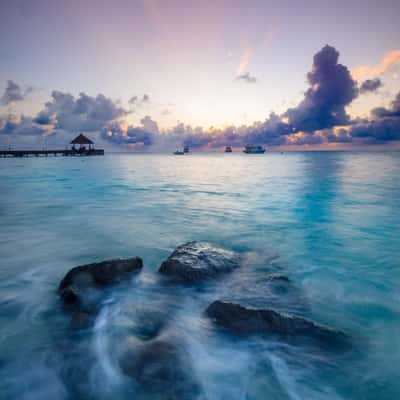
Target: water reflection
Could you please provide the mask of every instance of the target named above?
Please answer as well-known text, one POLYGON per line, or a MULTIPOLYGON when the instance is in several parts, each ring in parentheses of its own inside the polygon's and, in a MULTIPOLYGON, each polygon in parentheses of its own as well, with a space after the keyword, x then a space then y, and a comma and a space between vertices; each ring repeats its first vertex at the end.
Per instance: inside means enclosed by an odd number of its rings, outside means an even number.
MULTIPOLYGON (((184 364, 195 383, 190 392, 208 399, 263 399, 267 397, 281 399, 335 399, 382 398, 382 384, 390 399, 400 393, 396 361, 399 357, 397 330, 400 312, 398 299, 399 197, 399 157, 395 154, 293 153, 284 155, 267 154, 263 157, 203 155, 181 157, 146 155, 114 155, 88 161, 55 159, 0 160, 0 212, 3 228, 0 232, 0 251, 3 263, 0 272, 0 392, 4 398, 78 399, 147 398, 154 394, 143 383, 144 376, 127 376, 122 369, 120 359, 128 347, 140 355, 143 343, 169 339, 183 347, 184 364), (357 338, 361 355, 331 355, 305 345, 295 345, 273 338, 248 338, 244 340, 222 334, 203 317, 204 308, 219 297, 305 315, 350 332, 357 338), (107 293, 100 313, 91 327, 79 330, 71 329, 70 320, 59 307, 55 289, 66 270, 76 265, 114 257, 142 255, 146 267, 138 279, 107 293), (165 285, 159 281, 155 270, 175 246, 192 239, 207 240, 250 254, 247 267, 227 278, 209 285, 189 288, 165 285), (288 276, 288 284, 268 278, 271 274, 288 276)), ((174 352, 173 344, 166 352, 174 352)))

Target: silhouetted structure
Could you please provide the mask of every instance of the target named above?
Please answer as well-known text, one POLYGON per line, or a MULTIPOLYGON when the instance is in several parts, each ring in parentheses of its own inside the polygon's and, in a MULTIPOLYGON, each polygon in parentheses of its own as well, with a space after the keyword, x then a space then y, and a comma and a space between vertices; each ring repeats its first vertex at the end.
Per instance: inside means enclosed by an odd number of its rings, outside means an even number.
POLYGON ((0 157, 26 157, 35 156, 37 157, 44 156, 46 157, 50 155, 55 156, 61 155, 62 156, 85 156, 104 155, 104 149, 94 149, 94 142, 81 133, 74 139, 69 143, 72 145, 71 149, 57 150, 59 149, 51 150, 13 150, 9 149, 4 151, 0 150, 0 157))
POLYGON ((81 133, 69 143, 73 145, 72 146, 71 150, 79 155, 102 155, 104 154, 104 150, 97 149, 93 148, 94 142, 81 133), (75 146, 79 146, 78 148, 75 146))

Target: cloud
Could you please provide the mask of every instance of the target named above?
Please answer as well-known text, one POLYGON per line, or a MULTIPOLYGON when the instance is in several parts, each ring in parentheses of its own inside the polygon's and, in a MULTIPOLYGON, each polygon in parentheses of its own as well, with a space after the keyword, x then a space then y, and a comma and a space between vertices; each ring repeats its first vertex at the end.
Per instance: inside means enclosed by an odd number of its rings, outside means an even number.
POLYGON ((250 73, 249 72, 236 76, 235 80, 238 81, 242 81, 248 83, 255 83, 257 82, 257 78, 254 76, 250 75, 250 73))
POLYGON ((29 86, 24 89, 22 89, 20 85, 11 80, 7 80, 7 85, 3 94, 0 100, 1 104, 6 106, 11 104, 14 103, 22 101, 27 97, 27 95, 33 91, 33 87, 29 86))
POLYGON ((93 97, 81 92, 77 98, 70 94, 59 91, 52 91, 52 100, 46 103, 44 109, 38 113, 34 120, 37 124, 44 125, 52 124, 54 128, 71 132, 84 131, 90 132, 99 131, 109 124, 128 114, 128 112, 119 106, 113 101, 102 94, 93 97))
POLYGON ((380 143, 389 141, 400 140, 400 91, 391 103, 390 107, 387 108, 383 107, 374 108, 371 112, 371 119, 369 120, 354 121, 350 129, 349 134, 354 138, 363 138, 365 143, 380 143))
POLYGON ((400 92, 399 92, 391 103, 391 106, 388 108, 381 107, 375 108, 371 111, 371 114, 373 118, 381 118, 379 119, 390 117, 396 118, 400 118, 400 92))
POLYGON ((351 127, 350 134, 354 139, 356 138, 363 139, 363 144, 373 144, 393 141, 400 140, 400 118, 386 118, 381 120, 366 122, 368 123, 358 124, 351 127))
POLYGON ((379 64, 374 66, 368 65, 363 65, 356 67, 352 70, 352 76, 357 80, 372 79, 379 76, 385 72, 392 69, 396 66, 400 65, 400 49, 396 49, 386 53, 379 64))
POLYGON ((284 136, 294 133, 293 128, 278 115, 272 111, 269 116, 264 122, 260 123, 256 123, 251 126, 246 134, 246 142, 252 144, 259 144, 280 145, 285 143, 286 139, 284 136))
POLYGON ((348 143, 352 142, 353 138, 348 129, 340 128, 338 129, 328 129, 321 132, 321 136, 325 138, 327 142, 334 143, 348 143))
POLYGON ((292 133, 290 126, 281 119, 281 117, 272 112, 264 122, 256 122, 249 126, 241 126, 239 127, 231 126, 221 129, 215 129, 211 128, 206 130, 201 127, 193 128, 184 124, 180 124, 174 128, 174 133, 179 133, 182 139, 183 145, 196 148, 205 147, 215 148, 225 146, 243 146, 246 144, 261 144, 274 146, 286 144, 288 140, 286 136, 292 133))
POLYGON ((42 126, 35 123, 31 117, 22 116, 19 118, 13 115, 9 115, 5 117, 0 117, 0 134, 7 135, 12 135, 35 136, 49 134, 49 130, 42 126))
POLYGON ((143 128, 131 126, 124 128, 121 124, 115 123, 103 130, 101 134, 102 138, 112 143, 122 145, 133 145, 148 146, 153 143, 153 135, 149 132, 145 131, 143 128))
MULTIPOLYGON (((117 103, 102 94, 93 97, 83 93, 76 97, 68 93, 53 91, 50 100, 34 118, 24 116, 18 117, 11 115, 0 117, 0 134, 9 135, 14 134, 28 136, 58 134, 57 139, 79 131, 97 132, 104 141, 132 149, 159 151, 168 151, 183 146, 212 149, 230 145, 238 147, 248 144, 257 144, 271 146, 309 146, 334 143, 374 144, 400 140, 400 93, 396 96, 388 107, 378 107, 371 110, 370 118, 352 119, 346 114, 346 108, 359 94, 378 90, 383 84, 378 78, 369 79, 362 83, 359 88, 346 67, 339 63, 339 52, 328 44, 315 54, 311 71, 306 75, 309 86, 299 104, 288 109, 280 115, 272 111, 264 121, 257 121, 250 125, 230 126, 223 128, 213 128, 195 127, 179 122, 171 128, 162 130, 156 121, 147 115, 141 119, 139 124, 128 124, 124 119, 129 113, 117 103)), ((149 102, 149 95, 133 96, 129 103, 136 105, 149 102)))
POLYGON ((128 103, 131 105, 135 105, 138 100, 138 96, 133 96, 129 99, 128 103))
POLYGON ((159 132, 159 130, 158 125, 156 121, 152 120, 150 116, 145 116, 145 117, 140 120, 140 121, 142 125, 143 129, 149 132, 154 134, 158 134, 159 132))
POLYGON ((178 133, 180 131, 185 135, 182 142, 184 146, 188 146, 192 148, 200 148, 209 146, 213 146, 215 142, 216 133, 212 131, 206 132, 200 127, 193 128, 190 126, 186 126, 181 123, 174 128, 174 133, 178 133))
POLYGON ((307 145, 313 145, 320 144, 324 143, 324 138, 322 134, 316 133, 301 132, 295 134, 289 138, 287 139, 286 144, 296 145, 300 146, 307 145))
POLYGON ((133 96, 129 99, 128 104, 133 105, 131 106, 136 106, 140 107, 140 106, 145 104, 149 102, 150 100, 150 99, 149 95, 145 94, 144 94, 140 100, 139 100, 138 96, 133 96))
POLYGON ((376 91, 383 86, 383 85, 380 79, 378 78, 373 78, 375 79, 371 79, 365 80, 360 86, 359 92, 362 94, 369 92, 374 92, 376 91))
POLYGON ((237 75, 241 75, 245 73, 245 72, 249 66, 253 55, 253 49, 249 47, 248 47, 246 48, 245 48, 240 61, 239 65, 237 69, 237 75))
POLYGON ((346 113, 345 108, 357 97, 358 93, 376 90, 383 85, 379 79, 374 79, 363 83, 359 90, 346 67, 338 63, 339 53, 332 46, 326 46, 315 55, 312 70, 307 76, 310 87, 306 92, 303 99, 297 107, 291 108, 281 115, 272 112, 264 122, 257 122, 249 126, 239 128, 231 127, 219 130, 212 129, 208 131, 198 127, 195 131, 192 127, 181 124, 173 129, 175 133, 179 132, 183 144, 193 147, 219 147, 228 145, 241 146, 248 143, 273 146, 286 145, 313 145, 325 143, 351 143, 355 141, 363 144, 378 143, 394 140, 400 140, 400 92, 388 108, 380 107, 372 110, 370 119, 351 119, 346 113))
POLYGON ((333 46, 325 45, 314 57, 313 66, 312 71, 308 73, 307 77, 310 87, 306 92, 304 98, 297 107, 288 109, 284 115, 288 120, 289 124, 297 131, 312 131, 331 127, 337 125, 344 125, 349 123, 350 119, 344 108, 351 103, 357 96, 357 87, 356 83, 352 78, 348 69, 343 65, 338 63, 339 53, 333 46))
POLYGON ((112 143, 122 145, 126 145, 130 147, 142 148, 153 144, 156 136, 160 133, 157 123, 148 116, 141 119, 141 126, 126 125, 124 124, 114 122, 103 129, 101 133, 102 138, 112 143))

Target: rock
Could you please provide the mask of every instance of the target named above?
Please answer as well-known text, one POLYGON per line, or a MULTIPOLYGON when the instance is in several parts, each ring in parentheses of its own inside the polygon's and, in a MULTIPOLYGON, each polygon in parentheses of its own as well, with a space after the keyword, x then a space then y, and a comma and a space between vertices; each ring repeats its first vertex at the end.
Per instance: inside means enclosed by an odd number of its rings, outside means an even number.
POLYGON ((187 399, 199 399, 201 394, 200 386, 194 377, 194 374, 189 354, 183 346, 164 337, 161 337, 156 339, 147 341, 140 341, 134 338, 130 341, 128 349, 124 352, 120 361, 121 370, 126 375, 135 379, 139 386, 139 393, 147 397, 154 399, 166 399, 170 400, 187 399))
POLYGON ((197 281, 216 276, 220 274, 229 272, 240 266, 241 256, 237 253, 208 243, 198 242, 189 242, 176 248, 174 252, 162 263, 159 269, 159 273, 184 281, 197 281))
POLYGON ((297 285, 287 276, 282 273, 270 272, 268 267, 258 268, 242 267, 231 274, 224 279, 223 284, 218 286, 218 298, 226 300, 230 302, 261 309, 266 308, 275 310, 279 312, 287 313, 297 315, 306 315, 310 312, 309 301, 301 287, 297 285))
POLYGON ((86 311, 96 305, 101 295, 99 289, 116 283, 130 276, 130 274, 141 269, 143 265, 142 259, 138 257, 124 259, 114 259, 76 267, 70 270, 61 281, 58 290, 63 302, 67 305, 85 309, 86 311))
POLYGON ((285 283, 289 283, 291 282, 289 278, 288 277, 284 275, 273 274, 267 277, 268 281, 273 282, 278 282, 280 281, 285 283))
POLYGON ((316 323, 303 317, 286 315, 270 309, 264 309, 248 308, 236 303, 226 302, 218 300, 212 303, 206 310, 206 314, 217 324, 234 332, 242 334, 277 334, 290 337, 301 336, 310 337, 326 343, 344 344, 347 340, 347 336, 342 332, 333 329, 316 323))

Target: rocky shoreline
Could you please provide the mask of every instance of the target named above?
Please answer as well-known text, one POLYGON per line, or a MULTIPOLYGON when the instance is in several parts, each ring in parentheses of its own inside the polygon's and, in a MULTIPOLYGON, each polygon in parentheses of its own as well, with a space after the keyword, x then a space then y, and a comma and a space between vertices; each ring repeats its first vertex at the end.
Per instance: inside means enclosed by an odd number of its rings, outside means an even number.
MULTIPOLYGON (((203 399, 200 386, 191 372, 192 367, 183 342, 164 321, 166 316, 161 313, 147 312, 145 308, 142 317, 146 332, 145 337, 139 338, 133 336, 127 338, 127 344, 118 356, 121 371, 140 385, 145 386, 153 398, 181 399, 186 398, 190 392, 190 399, 203 399)), ((274 336, 283 341, 304 338, 335 351, 351 344, 349 336, 338 330, 322 325, 302 316, 284 313, 271 307, 250 307, 239 302, 217 299, 205 308, 199 318, 204 318, 221 331, 239 337, 254 335, 261 337, 274 336)), ((138 257, 124 259, 116 259, 75 267, 68 272, 59 284, 58 293, 67 313, 71 314, 76 327, 86 327, 94 321, 101 308, 104 290, 130 279, 141 272, 143 268, 143 260, 138 257)), ((158 271, 161 286, 165 281, 170 285, 177 285, 177 291, 184 285, 190 286, 198 283, 203 285, 245 268, 244 255, 209 243, 199 242, 189 242, 177 247, 161 265, 158 271)), ((268 282, 277 283, 283 287, 282 296, 285 296, 285 290, 290 289, 291 281, 285 276, 272 273, 266 277, 268 282)))

